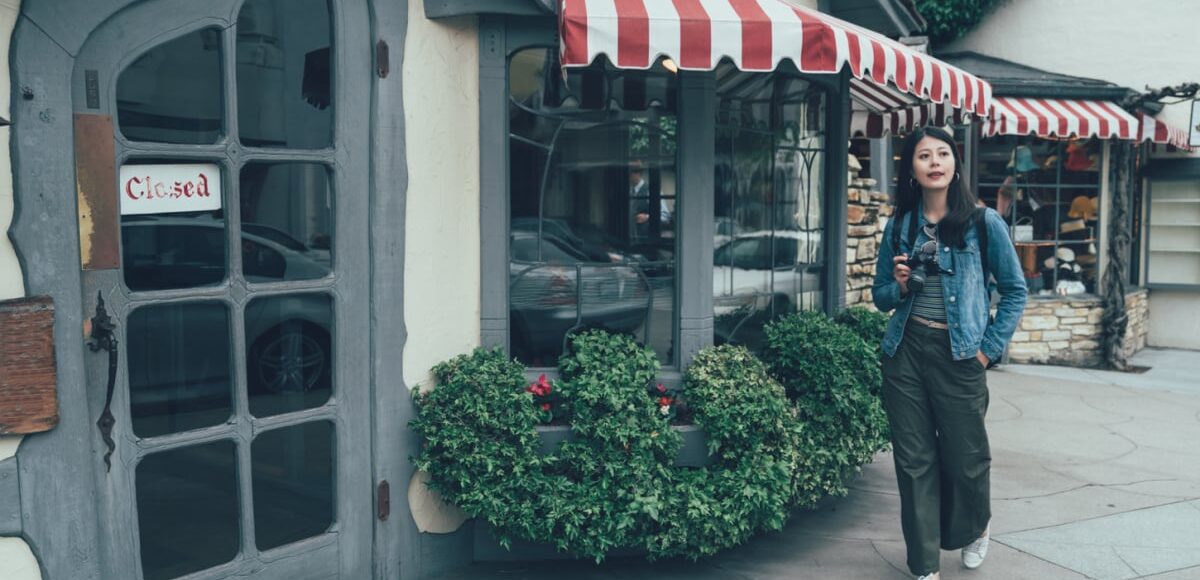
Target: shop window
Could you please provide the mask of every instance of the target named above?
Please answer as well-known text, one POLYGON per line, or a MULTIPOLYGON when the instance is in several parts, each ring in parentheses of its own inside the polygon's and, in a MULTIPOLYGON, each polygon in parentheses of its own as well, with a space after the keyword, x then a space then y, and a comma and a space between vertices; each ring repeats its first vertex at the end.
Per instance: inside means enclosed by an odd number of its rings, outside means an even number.
POLYGON ((1061 140, 1009 136, 983 139, 980 146, 979 180, 980 198, 999 212, 1009 224, 1027 282, 1032 293, 1049 294, 1096 293, 1099 283, 1098 248, 1102 141, 1081 139, 1061 140))
POLYGON ((717 68, 717 97, 713 272, 714 342, 742 344, 756 350, 764 344, 763 326, 772 319, 791 311, 822 309, 825 269, 823 243, 824 224, 825 91, 802 79, 781 73, 765 74, 742 73, 727 63, 717 68))
POLYGON ((555 48, 530 48, 514 54, 509 65, 510 260, 509 292, 510 342, 514 356, 531 366, 554 366, 569 332, 589 327, 631 334, 654 349, 666 364, 674 355, 676 227, 679 204, 676 188, 676 74, 659 64, 646 71, 617 70, 602 59, 589 68, 568 70, 564 80, 555 48))

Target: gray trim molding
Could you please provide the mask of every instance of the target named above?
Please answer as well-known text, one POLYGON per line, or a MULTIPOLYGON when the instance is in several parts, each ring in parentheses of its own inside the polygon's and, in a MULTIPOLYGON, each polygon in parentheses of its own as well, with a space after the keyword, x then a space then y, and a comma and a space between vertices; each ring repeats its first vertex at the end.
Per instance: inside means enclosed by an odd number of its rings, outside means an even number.
POLYGON ((426 17, 431 19, 467 15, 486 15, 534 16, 550 14, 556 14, 555 4, 550 0, 423 0, 426 17))
POLYGON ((686 369, 699 350, 712 344, 714 339, 713 278, 714 197, 715 127, 717 102, 715 72, 681 72, 678 106, 678 192, 685 192, 680 198, 678 255, 677 264, 676 298, 679 314, 677 344, 679 369, 686 369))
POLYGON ((0 536, 12 536, 19 535, 22 530, 20 495, 17 461, 14 456, 0 462, 0 536))
POLYGON ((848 234, 847 212, 848 196, 848 151, 850 114, 849 71, 843 71, 837 78, 837 85, 827 88, 827 131, 825 160, 827 171, 823 203, 825 211, 823 239, 828 241, 824 246, 826 264, 824 302, 825 312, 832 315, 845 307, 846 283, 846 242, 848 234))
POLYGON ((1186 181, 1200 179, 1200 158, 1183 158, 1179 159, 1153 159, 1142 172, 1142 177, 1152 180, 1165 181, 1186 181))

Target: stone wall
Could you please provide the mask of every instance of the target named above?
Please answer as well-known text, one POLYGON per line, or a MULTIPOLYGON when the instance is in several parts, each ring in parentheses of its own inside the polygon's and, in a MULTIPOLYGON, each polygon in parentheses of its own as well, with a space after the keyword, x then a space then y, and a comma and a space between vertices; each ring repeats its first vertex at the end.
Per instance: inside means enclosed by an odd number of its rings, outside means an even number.
MULTIPOLYGON (((1096 296, 1031 296, 1020 324, 1008 349, 1009 363, 1054 364, 1089 367, 1102 365, 1102 352, 1100 323, 1103 312, 1100 298, 1096 296)), ((1126 304, 1129 320, 1124 345, 1128 357, 1146 346, 1148 310, 1147 290, 1141 289, 1126 293, 1126 304)))
POLYGON ((848 215, 846 307, 857 306, 875 310, 872 300, 872 286, 882 236, 887 220, 893 213, 888 194, 874 191, 876 184, 874 179, 857 177, 855 167, 857 161, 851 156, 851 170, 849 180, 847 216, 848 215))

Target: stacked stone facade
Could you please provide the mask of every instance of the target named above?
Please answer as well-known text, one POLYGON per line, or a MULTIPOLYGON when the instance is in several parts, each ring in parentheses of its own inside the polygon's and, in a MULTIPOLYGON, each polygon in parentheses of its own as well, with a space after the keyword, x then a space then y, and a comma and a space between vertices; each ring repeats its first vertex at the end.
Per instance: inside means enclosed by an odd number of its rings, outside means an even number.
MULTIPOLYGON (((1054 364, 1089 367, 1101 365, 1103 361, 1102 340, 1100 326, 1103 310, 1100 298, 1095 296, 1031 296, 1020 324, 1014 335, 1008 351, 1009 363, 1054 364)), ((1148 310, 1147 290, 1141 289, 1126 294, 1126 308, 1129 319, 1124 345, 1126 355, 1130 356, 1146 346, 1148 310)))
POLYGON ((875 273, 879 250, 886 221, 892 214, 892 207, 889 203, 888 195, 874 190, 876 183, 875 179, 857 177, 852 170, 849 182, 847 214, 848 218, 846 307, 860 306, 874 310, 871 287, 875 273))

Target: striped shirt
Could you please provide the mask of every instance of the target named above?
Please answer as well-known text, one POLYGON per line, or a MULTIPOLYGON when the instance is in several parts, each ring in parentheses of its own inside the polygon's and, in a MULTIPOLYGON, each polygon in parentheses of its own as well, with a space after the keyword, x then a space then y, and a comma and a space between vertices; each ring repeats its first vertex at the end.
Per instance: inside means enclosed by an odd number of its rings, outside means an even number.
POLYGON ((922 290, 914 298, 911 314, 915 315, 928 320, 943 322, 947 320, 943 295, 943 289, 940 275, 929 275, 922 290))

